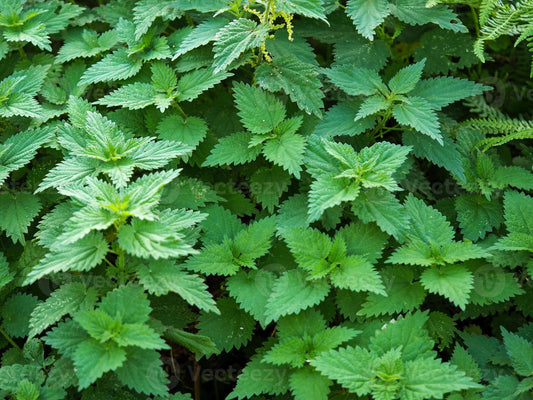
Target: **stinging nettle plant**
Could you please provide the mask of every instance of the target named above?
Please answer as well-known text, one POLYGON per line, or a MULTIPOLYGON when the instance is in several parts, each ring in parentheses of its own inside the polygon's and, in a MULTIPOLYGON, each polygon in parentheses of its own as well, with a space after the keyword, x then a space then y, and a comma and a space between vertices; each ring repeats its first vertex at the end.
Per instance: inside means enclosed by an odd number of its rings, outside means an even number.
POLYGON ((385 400, 531 400, 533 396, 533 288, 533 173, 531 73, 532 6, 528 1, 324 0, 0 0, 0 387, 0 400, 116 399, 385 400), (492 87, 512 89, 497 99, 492 87))

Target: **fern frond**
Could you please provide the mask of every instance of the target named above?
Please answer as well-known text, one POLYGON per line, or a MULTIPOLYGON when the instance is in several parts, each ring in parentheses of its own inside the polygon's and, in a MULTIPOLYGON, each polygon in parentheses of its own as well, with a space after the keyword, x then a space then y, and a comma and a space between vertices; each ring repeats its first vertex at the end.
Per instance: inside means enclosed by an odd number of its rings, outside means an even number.
POLYGON ((526 139, 533 139, 533 121, 528 121, 521 118, 512 119, 504 116, 502 117, 492 117, 477 119, 472 119, 465 122, 464 125, 471 127, 485 134, 492 135, 500 135, 484 139, 477 143, 477 146, 483 146, 484 151, 492 147, 502 145, 513 140, 526 139))

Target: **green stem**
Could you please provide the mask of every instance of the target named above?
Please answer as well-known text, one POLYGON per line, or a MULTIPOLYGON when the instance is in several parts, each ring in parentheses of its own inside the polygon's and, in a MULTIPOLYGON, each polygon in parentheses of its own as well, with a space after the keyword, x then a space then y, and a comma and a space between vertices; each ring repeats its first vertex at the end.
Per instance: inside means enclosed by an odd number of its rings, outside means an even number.
POLYGON ((6 339, 11 345, 20 351, 22 351, 22 350, 11 338, 3 329, 4 328, 0 327, 0 332, 6 339))
POLYGON ((176 101, 174 101, 173 100, 172 105, 180 114, 184 119, 186 119, 188 118, 186 114, 176 101))
POLYGON ((125 264, 125 252, 121 250, 119 253, 118 258, 118 267, 120 274, 120 284, 122 285, 126 283, 125 264))
POLYGON ((24 61, 28 60, 28 58, 23 48, 23 46, 20 42, 17 47, 18 49, 19 54, 24 61))

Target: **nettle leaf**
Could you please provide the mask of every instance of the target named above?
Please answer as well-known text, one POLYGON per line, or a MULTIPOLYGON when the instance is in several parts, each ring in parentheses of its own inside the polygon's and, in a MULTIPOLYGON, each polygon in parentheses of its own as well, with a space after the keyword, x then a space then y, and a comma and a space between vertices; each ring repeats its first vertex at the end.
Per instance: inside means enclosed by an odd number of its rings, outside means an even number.
POLYGON ((475 241, 479 239, 483 239, 487 233, 500 226, 503 222, 502 208, 501 204, 497 199, 487 200, 484 196, 475 194, 463 194, 456 199, 457 220, 459 221, 462 232, 465 238, 475 241))
POLYGON ((324 7, 321 0, 275 0, 275 5, 278 10, 285 12, 289 14, 299 14, 307 17, 320 19, 327 22, 324 7))
POLYGON ((202 165, 204 166, 227 165, 236 164, 234 165, 243 164, 252 161, 261 153, 261 146, 249 147, 249 143, 253 136, 253 134, 249 132, 239 132, 220 139, 202 165))
POLYGON ((100 61, 88 68, 80 80, 80 84, 88 84, 109 81, 114 81, 122 79, 126 79, 135 75, 140 71, 143 63, 141 59, 132 57, 128 57, 128 53, 126 49, 119 49, 109 54, 100 61))
POLYGON ((464 310, 469 298, 469 294, 473 287, 473 275, 467 268, 461 265, 452 265, 440 267, 432 267, 426 270, 421 274, 420 281, 427 290, 433 293, 437 293, 445 297, 464 310))
POLYGON ((71 315, 81 309, 90 307, 95 305, 97 298, 97 291, 93 288, 88 288, 82 283, 73 282, 62 286, 56 290, 47 298, 45 302, 39 304, 33 311, 31 315, 30 324, 31 329, 28 336, 32 337, 36 335, 57 322, 65 315, 71 315))
POLYGON ((322 113, 321 110, 324 106, 322 100, 324 95, 321 89, 322 84, 318 77, 318 70, 315 65, 303 62, 293 55, 283 55, 285 56, 274 57, 271 64, 262 63, 255 71, 257 82, 260 86, 267 90, 274 92, 283 90, 298 106, 302 110, 308 114, 313 114, 321 118, 322 113))
POLYGON ((301 165, 303 164, 304 154, 306 146, 306 141, 304 137, 298 134, 287 132, 278 137, 266 141, 263 147, 262 151, 266 159, 281 167, 286 170, 297 178, 300 178, 301 165))
POLYGON ((311 189, 309 193, 309 221, 311 222, 319 218, 325 210, 346 201, 356 201, 360 194, 376 188, 382 188, 392 191, 401 190, 392 176, 396 170, 405 160, 410 149, 387 142, 377 143, 370 147, 365 147, 357 155, 350 145, 336 143, 322 138, 322 141, 313 140, 306 156, 306 163, 308 170, 316 179, 311 185, 311 189))
POLYGON ((0 229, 5 231, 6 235, 12 239, 14 243, 18 242, 25 243, 24 235, 28 232, 28 227, 32 221, 37 215, 41 209, 41 203, 38 197, 32 194, 21 192, 14 196, 7 193, 0 193, 0 213, 4 216, 0 222, 0 229))
POLYGON ((525 194, 514 191, 510 191, 505 194, 504 201, 504 210, 505 220, 509 234, 498 241, 494 247, 501 250, 524 250, 533 252, 533 239, 533 225, 530 216, 533 211, 533 198, 525 194))
POLYGON ((432 23, 436 24, 442 28, 458 32, 467 32, 467 28, 463 24, 458 18, 456 14, 450 10, 447 6, 441 4, 431 7, 426 7, 426 2, 423 0, 396 0, 395 2, 391 2, 389 6, 392 14, 402 21, 412 25, 422 25, 428 23, 432 23))
POLYGON ((455 102, 469 97, 478 95, 492 88, 465 79, 450 77, 439 77, 435 78, 420 80, 408 95, 421 98, 427 101, 434 110, 439 110, 448 105, 455 102))
POLYGON ((346 12, 353 21, 359 33, 369 40, 374 40, 374 29, 383 22, 390 12, 389 8, 389 4, 387 0, 348 0, 346 7, 346 12))
POLYGON ((246 50, 258 47, 263 43, 267 36, 269 31, 269 26, 264 24, 258 24, 251 20, 242 18, 233 21, 218 31, 216 35, 214 48, 215 56, 214 65, 215 73, 225 69, 246 50))
POLYGON ((118 42, 118 36, 116 30, 110 30, 99 34, 95 31, 90 29, 84 29, 84 30, 75 35, 70 36, 59 50, 55 60, 59 63, 64 63, 80 57, 85 58, 96 56, 112 48, 118 42))
POLYGON ((11 295, 4 303, 1 311, 2 323, 3 328, 7 334, 13 337, 22 337, 27 336, 30 329, 30 316, 34 309, 38 306, 39 302, 38 298, 27 294, 17 293, 11 295))
POLYGON ((284 105, 273 95, 259 88, 241 83, 236 83, 233 87, 233 93, 238 110, 238 114, 242 123, 246 129, 255 134, 263 134, 271 132, 285 119, 286 113, 284 105))
POLYGON ((278 206, 282 195, 288 188, 291 181, 291 176, 280 168, 274 166, 271 168, 264 167, 256 170, 250 179, 250 190, 253 196, 261 203, 263 207, 272 212, 276 206, 278 206))
POLYGON ((202 313, 197 326, 200 334, 210 337, 218 349, 229 352, 232 348, 238 349, 250 341, 255 327, 255 320, 245 311, 241 309, 233 299, 229 298, 222 298, 217 301, 217 307, 220 312, 218 315, 211 313, 202 313))
POLYGON ((11 171, 15 171, 30 162, 37 152, 37 149, 52 138, 53 129, 50 127, 44 127, 42 128, 32 129, 18 133, 8 138, 0 147, 0 184, 3 184, 11 171))
POLYGON ((227 398, 232 399, 236 398, 240 400, 251 397, 255 395, 264 394, 278 395, 289 390, 289 379, 291 375, 291 370, 288 366, 282 365, 275 368, 268 364, 261 362, 265 352, 269 350, 275 342, 271 340, 258 350, 256 354, 250 358, 250 360, 243 369, 242 373, 239 376, 236 386, 227 398))
POLYGON ((306 278, 306 273, 298 269, 294 269, 285 272, 277 279, 273 286, 273 290, 266 307, 266 317, 270 320, 276 320, 281 316, 289 314, 297 313, 301 310, 308 308, 320 302, 329 294, 330 287, 325 279, 309 281, 306 278))
POLYGON ((106 372, 114 370, 121 366, 126 359, 126 350, 112 341, 105 343, 101 343, 93 339, 81 342, 74 354, 73 360, 77 371, 78 379, 80 390, 88 387, 106 372))
POLYGON ((385 287, 386 295, 374 293, 369 293, 358 314, 366 316, 376 316, 386 314, 392 314, 400 312, 407 312, 418 308, 424 300, 426 294, 424 289, 420 283, 414 281, 414 274, 409 268, 395 266, 381 270, 381 274, 385 287))
POLYGON ((440 124, 435 112, 428 101, 420 97, 409 97, 406 101, 393 106, 392 110, 394 118, 401 124, 410 126, 416 130, 431 137, 442 145, 443 143, 442 137, 439 130, 440 124))
POLYGON ((276 275, 271 271, 264 269, 247 271, 240 271, 235 275, 227 279, 227 288, 231 296, 236 299, 242 309, 246 310, 251 315, 260 323, 264 329, 270 321, 266 315, 266 306, 276 280, 276 275))
POLYGON ((127 361, 115 370, 118 378, 122 383, 140 393, 162 395, 168 392, 167 386, 168 382, 167 375, 162 367, 162 362, 160 358, 160 353, 154 350, 129 347, 126 355, 127 361))
POLYGON ((533 375, 533 344, 529 341, 513 333, 508 332, 505 328, 501 327, 502 334, 506 351, 512 362, 513 368, 519 375, 527 377, 533 375))
POLYGON ((184 299, 192 305, 209 312, 218 313, 214 300, 207 290, 207 286, 202 279, 198 275, 190 274, 185 271, 174 263, 169 261, 155 261, 148 264, 142 264, 136 267, 137 272, 139 279, 139 283, 147 289, 149 293, 159 296, 172 292, 178 293, 184 299))
POLYGON ((228 19, 221 17, 216 17, 214 18, 208 19, 195 27, 181 42, 177 50, 172 59, 173 60, 192 50, 216 40, 218 31, 229 23, 228 19))
POLYGON ((23 284, 30 284, 48 274, 63 271, 87 271, 95 267, 101 263, 109 250, 108 244, 104 237, 101 233, 92 232, 88 234, 83 238, 73 243, 61 246, 58 250, 49 253, 30 271, 23 284))
POLYGON ((388 91, 377 71, 371 69, 356 67, 349 65, 342 65, 326 71, 326 74, 330 80, 348 94, 355 96, 360 95, 370 96, 379 92, 380 91, 386 92, 388 91))

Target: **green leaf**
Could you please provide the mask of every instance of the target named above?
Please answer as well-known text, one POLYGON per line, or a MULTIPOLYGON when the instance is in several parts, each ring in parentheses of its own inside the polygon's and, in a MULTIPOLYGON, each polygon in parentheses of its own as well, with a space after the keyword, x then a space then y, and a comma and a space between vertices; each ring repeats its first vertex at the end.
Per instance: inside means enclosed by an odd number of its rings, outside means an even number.
POLYGON ((330 238, 325 234, 315 229, 287 228, 282 234, 290 250, 299 266, 309 272, 313 278, 320 278, 326 275, 330 268, 330 263, 327 259, 331 252, 333 246, 330 238))
POLYGON ((23 284, 30 284, 44 276, 52 273, 64 271, 87 271, 97 266, 102 262, 108 251, 108 244, 104 237, 101 233, 91 233, 76 242, 65 245, 59 249, 48 254, 30 271, 23 284))
POLYGON ((381 188, 376 188, 363 192, 352 204, 352 210, 364 223, 375 222, 384 231, 399 239, 408 228, 409 224, 409 218, 404 208, 393 194, 381 188))
POLYGON ((325 210, 340 204, 345 201, 352 201, 356 199, 360 192, 360 187, 357 182, 351 182, 345 178, 336 180, 334 174, 326 174, 313 181, 309 195, 309 199, 308 222, 312 222, 320 218, 325 210))
POLYGON ((280 168, 274 166, 271 168, 267 168, 265 167, 257 169, 250 178, 250 189, 251 193, 264 208, 273 213, 274 208, 279 205, 281 195, 288 189, 292 177, 286 172, 280 168))
POLYGON ((137 74, 140 70, 142 66, 142 61, 133 57, 129 58, 126 49, 119 49, 108 55, 98 62, 92 65, 85 72, 80 80, 80 84, 88 84, 109 81, 114 81, 131 77, 137 74))
POLYGON ((209 275, 234 275, 240 268, 239 264, 237 264, 234 255, 228 245, 223 244, 221 245, 209 245, 201 249, 200 253, 194 255, 188 259, 184 265, 184 267, 191 270, 209 275))
POLYGON ((237 380, 237 385, 226 399, 232 399, 236 398, 240 400, 261 394, 268 394, 277 395, 285 392, 289 390, 289 380, 291 372, 288 366, 278 366, 274 368, 269 364, 261 362, 264 353, 269 350, 273 343, 268 341, 265 346, 259 349, 257 354, 251 357, 250 360, 243 369, 237 380))
POLYGON ((38 197, 30 193, 20 192, 14 196, 7 193, 0 193, 0 213, 4 216, 0 222, 0 229, 5 231, 6 235, 12 239, 14 243, 19 242, 23 244, 26 242, 24 236, 28 231, 28 227, 32 221, 37 215, 41 209, 41 204, 38 197))
POLYGON ((319 303, 326 297, 330 289, 329 284, 324 280, 318 280, 310 281, 306 280, 305 272, 297 269, 293 269, 285 272, 277 279, 273 286, 273 290, 270 298, 267 303, 266 311, 266 315, 269 320, 276 320, 281 316, 295 313, 319 303))
POLYGON ((321 137, 334 136, 353 136, 358 135, 364 132, 368 129, 373 128, 376 122, 375 117, 370 117, 359 119, 355 122, 355 118, 360 107, 360 102, 350 101, 343 101, 345 102, 340 102, 328 109, 323 118, 317 125, 313 134, 321 137))
POLYGON ((239 303, 240 307, 249 313, 260 323, 263 328, 271 321, 266 315, 266 307, 275 283, 276 277, 274 273, 266 269, 259 269, 261 270, 241 271, 227 279, 227 288, 231 296, 239 303))
POLYGON ((321 118, 321 110, 324 106, 322 100, 324 94, 321 89, 322 84, 318 77, 318 70, 316 66, 312 64, 304 63, 293 55, 286 55, 279 57, 274 57, 271 64, 263 63, 255 69, 257 83, 265 89, 274 92, 282 90, 289 96, 291 100, 297 104, 299 108, 308 114, 313 114, 321 118))
POLYGON ((411 311, 419 307, 424 300, 425 296, 424 288, 418 282, 414 282, 414 277, 411 269, 402 267, 395 266, 384 269, 380 271, 386 290, 387 296, 382 295, 370 292, 358 315, 373 316, 411 311))
POLYGON ((275 5, 278 10, 290 14, 299 14, 311 18, 315 18, 320 19, 327 22, 324 8, 322 0, 275 0, 275 5))
POLYGON ((374 29, 383 22, 386 16, 390 13, 387 0, 348 0, 346 7, 346 13, 353 21, 359 33, 366 38, 370 40, 374 40, 374 29))
POLYGON ((176 232, 176 230, 161 221, 150 221, 133 218, 131 223, 120 227, 117 235, 120 246, 128 253, 138 257, 145 258, 166 259, 170 257, 178 257, 198 252, 191 247, 191 245, 182 234, 176 232))
POLYGON ((235 165, 242 164, 252 161, 261 153, 261 146, 258 146, 250 148, 249 143, 252 138, 253 134, 249 132, 238 132, 220 139, 202 165, 203 166, 228 165, 235 164, 235 165))
POLYGON ((459 221, 459 225, 465 238, 475 241, 485 237, 487 232, 499 227, 502 223, 503 219, 501 203, 495 199, 487 200, 485 196, 474 194, 463 194, 456 199, 457 220, 459 221))
POLYGON ((218 70, 213 71, 211 68, 203 68, 187 73, 181 77, 177 85, 178 101, 191 101, 197 98, 200 94, 216 85, 233 74, 224 71, 218 70))
POLYGON ((255 320, 245 311, 241 309, 233 299, 229 298, 220 298, 217 302, 217 308, 221 311, 218 315, 203 312, 200 316, 197 327, 200 334, 211 338, 218 349, 228 352, 233 348, 237 349, 246 344, 251 340, 255 326, 255 320))
POLYGON ((196 26, 182 41, 172 59, 173 60, 186 53, 194 49, 204 45, 212 41, 216 40, 216 35, 220 29, 227 25, 229 21, 225 18, 221 17, 216 17, 214 18, 210 18, 196 26))
POLYGON ((123 364, 126 359, 126 350, 120 347, 112 341, 104 343, 100 343, 95 340, 91 339, 81 343, 75 352, 73 358, 80 389, 84 389, 88 387, 104 374, 105 372, 115 370, 123 364))
POLYGON ((287 132, 278 137, 266 141, 263 147, 263 153, 266 159, 281 167, 286 170, 297 178, 300 178, 300 172, 302 169, 304 154, 306 146, 306 141, 304 137, 295 133, 287 132))
POLYGON ((491 180, 491 182, 494 187, 502 189, 511 186, 518 189, 529 190, 533 189, 533 173, 532 173, 524 168, 517 166, 503 166, 496 169, 495 173, 491 180))
POLYGON ((272 132, 285 118, 285 108, 281 102, 273 95, 259 88, 238 82, 233 85, 233 93, 238 110, 238 114, 245 128, 256 134, 262 134, 272 132))
POLYGON ((1 311, 2 323, 3 328, 7 334, 13 337, 20 337, 27 336, 30 329, 30 316, 34 309, 38 306, 39 302, 38 298, 29 294, 16 293, 7 298, 4 303, 1 311))
POLYGON ((426 270, 421 274, 420 281, 425 288, 432 293, 437 293, 447 298, 453 303, 463 310, 468 303, 470 291, 473 289, 473 275, 468 269, 461 265, 449 265, 440 267, 432 267, 426 270))
POLYGON ((90 339, 88 333, 77 323, 74 320, 70 319, 65 322, 61 322, 44 336, 43 339, 46 344, 51 346, 58 350, 59 353, 69 357, 69 358, 73 359, 75 353, 79 345, 90 339))
POLYGON ((436 78, 426 79, 419 81, 413 91, 409 92, 410 96, 415 96, 424 99, 430 106, 433 110, 439 110, 450 104, 463 99, 478 95, 490 88, 465 79, 450 77, 438 77, 436 78))
POLYGON ((64 63, 80 57, 86 58, 95 56, 112 48, 118 40, 117 32, 115 30, 111 30, 104 32, 99 35, 96 31, 86 28, 77 35, 74 35, 68 38, 58 52, 55 60, 59 63, 64 63))
POLYGON ((501 329, 506 351, 512 362, 514 370, 520 375, 525 377, 529 376, 533 376, 533 344, 529 341, 513 333, 508 332, 503 326, 501 329))
POLYGON ((108 292, 101 302, 99 309, 113 318, 118 320, 126 324, 143 324, 149 319, 149 315, 152 310, 150 307, 150 303, 144 290, 139 286, 133 284, 129 284, 117 288, 108 292), (131 307, 131 304, 135 304, 135 307, 131 307))
POLYGON ((434 110, 428 101, 420 97, 408 97, 406 101, 393 106, 392 111, 393 115, 398 122, 403 125, 407 125, 439 142, 439 144, 443 145, 443 140, 439 128, 440 124, 434 110))
POLYGON ((342 348, 338 350, 332 350, 319 356, 314 360, 310 361, 312 365, 325 376, 336 381, 344 387, 361 396, 366 394, 371 391, 374 372, 373 369, 378 365, 378 358, 367 350, 359 347, 354 348, 349 346, 346 348, 342 348))
POLYGON ((380 95, 372 95, 364 100, 359 109, 354 119, 355 121, 359 121, 361 119, 366 118, 389 108, 390 103, 389 100, 380 95))
POLYGON ((40 333, 50 326, 61 320, 64 315, 71 315, 81 309, 92 306, 96 303, 97 297, 97 291, 93 288, 88 288, 82 283, 73 282, 73 283, 63 285, 56 290, 43 302, 36 307, 31 314, 30 323, 31 329, 28 336, 32 337, 40 333))
POLYGON ((344 65, 324 71, 330 80, 348 94, 355 96, 360 95, 370 96, 379 93, 388 93, 388 91, 377 71, 371 69, 355 67, 350 65, 344 65))
POLYGON ((507 227, 510 232, 522 233, 530 235, 533 235, 533 222, 530 217, 533 213, 533 198, 523 193, 513 191, 505 192, 504 203, 505 220, 507 227))
POLYGON ((421 200, 416 198, 412 195, 409 195, 405 203, 405 207, 411 220, 409 235, 410 241, 419 240, 430 245, 433 243, 444 245, 444 244, 451 243, 454 237, 454 231, 444 216, 438 211, 432 207, 428 206, 421 200))
POLYGON ((330 380, 311 368, 307 367, 305 368, 299 369, 292 373, 289 380, 291 390, 295 400, 321 400, 328 399, 328 395, 330 392, 330 386, 332 383, 330 380))
POLYGON ((231 22, 218 31, 214 47, 215 57, 214 65, 216 73, 225 69, 246 50, 260 46, 265 39, 269 31, 269 26, 264 24, 258 24, 251 20, 244 18, 240 18, 231 22))
POLYGON ((38 148, 48 141, 52 136, 53 130, 49 127, 45 127, 35 129, 27 130, 9 137, 0 148, 0 184, 3 184, 9 173, 9 172, 17 170, 30 162, 35 155, 38 148))
POLYGON ((154 104, 157 93, 156 89, 150 84, 137 82, 132 84, 123 86, 95 102, 95 104, 104 105, 110 107, 122 106, 132 110, 142 109, 150 105, 154 104))
POLYGON ((379 274, 367 260, 359 256, 350 256, 341 261, 339 266, 332 271, 330 275, 332 284, 338 288, 343 289, 349 289, 353 291, 367 291, 385 295, 386 294, 385 289, 379 274))
POLYGON ((271 217, 269 218, 265 218, 248 225, 246 229, 238 233, 235 237, 233 242, 235 247, 239 254, 238 258, 245 257, 251 259, 256 259, 265 255, 271 247, 271 242, 275 229, 275 219, 271 217))
POLYGON ((154 350, 141 349, 134 347, 129 347, 127 350, 126 361, 119 367, 115 371, 120 382, 140 393, 160 395, 168 393, 166 374, 162 368, 160 354, 154 350))
POLYGON ((388 85, 391 91, 398 94, 405 94, 411 92, 415 87, 420 80, 425 64, 426 60, 424 59, 419 62, 408 66, 403 68, 399 71, 392 77, 388 83, 388 85))
POLYGON ((420 158, 425 158, 435 164, 446 169, 460 179, 465 180, 464 168, 461 155, 459 152, 457 144, 447 135, 441 134, 443 146, 426 135, 420 135, 413 131, 404 131, 402 136, 404 145, 412 146, 412 151, 414 155, 420 158))
POLYGON ((475 383, 461 371, 457 371, 455 366, 448 363, 444 363, 437 359, 425 358, 405 363, 405 375, 402 389, 400 391, 400 395, 415 400, 423 400, 429 398, 439 398, 445 393, 469 389, 477 389, 483 386, 475 383))
POLYGON ((38 400, 40 393, 37 387, 32 383, 29 380, 25 379, 18 384, 17 389, 16 395, 17 400, 38 400))
POLYGON ((145 287, 149 293, 159 296, 172 292, 177 293, 190 304, 204 310, 218 313, 213 298, 207 290, 207 286, 199 276, 187 273, 178 266, 172 262, 166 261, 155 261, 148 264, 149 265, 142 264, 137 267, 137 274, 139 278, 139 283, 145 287))
POLYGON ((458 18, 456 14, 451 11, 447 6, 441 4, 431 7, 426 7, 426 0, 397 0, 389 5, 392 14, 402 21, 412 25, 422 25, 428 23, 434 23, 444 29, 448 29, 457 32, 467 32, 467 29, 458 18))
POLYGON ((194 353, 197 359, 204 357, 209 358, 210 355, 220 353, 220 350, 215 345, 211 339, 205 336, 197 334, 193 334, 179 329, 172 328, 167 330, 165 334, 168 339, 174 342, 184 346, 194 353))

